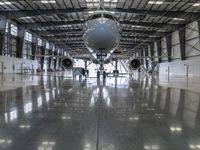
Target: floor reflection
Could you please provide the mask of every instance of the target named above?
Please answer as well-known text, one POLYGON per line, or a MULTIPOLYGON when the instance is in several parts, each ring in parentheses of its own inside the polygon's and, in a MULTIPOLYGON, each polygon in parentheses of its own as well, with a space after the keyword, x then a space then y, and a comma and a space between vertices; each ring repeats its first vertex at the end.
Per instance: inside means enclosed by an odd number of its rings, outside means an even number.
MULTIPOLYGON (((23 82, 30 78, 32 83, 26 84, 15 88, 7 86, 4 90, 0 92, 0 149, 4 150, 61 150, 65 149, 86 150, 147 150, 177 150, 200 149, 200 93, 195 91, 159 85, 159 78, 155 76, 138 76, 131 78, 124 77, 101 79, 89 78, 82 81, 76 81, 60 76, 37 76, 25 78, 16 75, 15 82, 23 82)), ((10 85, 10 80, 6 79, 3 84, 3 87, 7 81, 10 85)))

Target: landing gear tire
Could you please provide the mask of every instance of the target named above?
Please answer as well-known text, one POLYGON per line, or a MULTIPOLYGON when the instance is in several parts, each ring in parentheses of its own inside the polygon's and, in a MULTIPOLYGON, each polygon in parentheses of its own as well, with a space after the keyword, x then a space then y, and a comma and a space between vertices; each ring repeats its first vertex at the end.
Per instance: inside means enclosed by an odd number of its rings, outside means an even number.
POLYGON ((104 80, 106 77, 106 72, 104 70, 103 75, 104 80))
POLYGON ((97 78, 100 78, 100 71, 97 71, 97 78))

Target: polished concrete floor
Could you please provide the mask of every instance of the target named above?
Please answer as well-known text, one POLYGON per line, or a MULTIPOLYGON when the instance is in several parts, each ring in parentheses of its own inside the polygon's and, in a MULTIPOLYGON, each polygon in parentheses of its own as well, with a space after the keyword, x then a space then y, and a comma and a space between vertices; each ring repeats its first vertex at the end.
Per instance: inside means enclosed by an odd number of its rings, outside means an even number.
POLYGON ((135 76, 131 78, 127 77, 109 78, 103 81, 95 78, 88 78, 87 80, 77 81, 71 79, 60 75, 43 76, 19 75, 0 75, 0 150, 181 150, 200 149, 200 91, 187 88, 181 88, 182 82, 177 80, 176 84, 169 83, 169 81, 160 81, 161 78, 156 76, 135 76))

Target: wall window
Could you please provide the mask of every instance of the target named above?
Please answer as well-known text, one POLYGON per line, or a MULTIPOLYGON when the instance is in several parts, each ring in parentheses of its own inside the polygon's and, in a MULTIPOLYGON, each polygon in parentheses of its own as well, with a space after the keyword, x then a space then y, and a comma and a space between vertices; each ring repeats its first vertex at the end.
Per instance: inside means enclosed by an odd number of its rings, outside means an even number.
POLYGON ((32 34, 28 32, 26 32, 25 35, 25 40, 31 42, 32 42, 32 34))
POLYGON ((18 34, 18 27, 12 24, 11 25, 11 35, 17 36, 18 34))
POLYGON ((53 44, 52 51, 55 51, 55 46, 53 44))
POLYGON ((9 45, 11 45, 10 49, 11 55, 12 56, 16 57, 17 47, 17 42, 16 38, 12 37, 11 37, 10 41, 11 39, 11 44, 9 45))
POLYGON ((28 32, 25 32, 25 34, 24 39, 25 39, 23 47, 23 58, 26 59, 31 59, 32 57, 32 34, 28 32))
POLYGON ((48 41, 46 44, 46 49, 49 49, 50 47, 48 41))
POLYGON ((38 38, 38 46, 42 46, 42 39, 40 38, 38 38))
POLYGON ((8 33, 9 31, 9 24, 10 23, 6 22, 6 27, 5 32, 8 33))
POLYGON ((9 30, 10 32, 9 28, 9 24, 10 23, 6 22, 6 27, 5 31, 4 42, 3 55, 6 56, 10 56, 10 47, 9 40, 10 42, 9 30))
POLYGON ((9 22, 7 22, 6 25, 4 40, 4 44, 3 55, 5 56, 9 56, 16 57, 17 47, 17 41, 16 37, 18 33, 18 29, 17 26, 13 25, 14 24, 9 24, 9 22))
POLYGON ((26 59, 31 59, 32 57, 32 44, 30 42, 26 41, 25 40, 23 47, 23 58, 26 59))

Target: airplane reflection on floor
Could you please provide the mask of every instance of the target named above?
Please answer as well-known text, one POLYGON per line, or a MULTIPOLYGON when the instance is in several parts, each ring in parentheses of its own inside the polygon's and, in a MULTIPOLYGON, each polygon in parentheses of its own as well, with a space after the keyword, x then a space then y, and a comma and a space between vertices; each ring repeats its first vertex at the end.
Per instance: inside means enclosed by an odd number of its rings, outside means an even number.
POLYGON ((67 149, 86 150, 92 150, 96 148, 97 111, 99 114, 99 149, 104 150, 124 150, 128 149, 163 150, 178 150, 199 149, 200 141, 200 93, 178 88, 164 87, 158 84, 158 78, 153 76, 148 76, 133 78, 108 78, 105 80, 99 81, 94 78, 89 78, 81 82, 68 79, 64 79, 64 77, 40 76, 33 79, 34 84, 7 90, 0 92, 0 149, 11 150, 17 149, 24 150, 29 150, 33 149, 38 150, 46 149, 59 150, 67 149))

